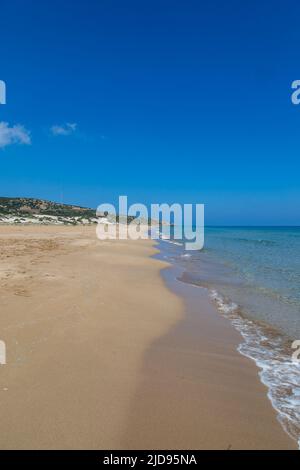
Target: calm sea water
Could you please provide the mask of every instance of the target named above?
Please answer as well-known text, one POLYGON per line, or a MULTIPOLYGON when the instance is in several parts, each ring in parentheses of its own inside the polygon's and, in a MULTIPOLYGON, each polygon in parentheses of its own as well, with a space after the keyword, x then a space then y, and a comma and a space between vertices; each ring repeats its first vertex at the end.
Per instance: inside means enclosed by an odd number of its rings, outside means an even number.
POLYGON ((292 360, 292 342, 300 339, 300 227, 229 227, 214 227, 205 229, 205 248, 200 251, 185 251, 182 242, 176 241, 161 243, 165 258, 182 268, 181 281, 207 288, 212 300, 221 313, 226 316, 240 332, 244 338, 239 347, 240 353, 254 360, 260 369, 261 381, 268 386, 268 395, 278 413, 278 417, 287 432, 300 443, 300 363, 292 360))

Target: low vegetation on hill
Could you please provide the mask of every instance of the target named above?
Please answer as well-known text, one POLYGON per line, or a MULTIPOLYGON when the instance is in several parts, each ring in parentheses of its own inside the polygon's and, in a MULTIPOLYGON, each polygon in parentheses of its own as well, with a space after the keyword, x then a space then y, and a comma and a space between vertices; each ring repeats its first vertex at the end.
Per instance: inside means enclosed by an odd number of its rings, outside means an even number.
MULTIPOLYGON (((111 214, 96 214, 96 210, 79 206, 63 204, 40 199, 28 198, 16 198, 0 197, 0 224, 18 224, 71 225, 85 225, 94 224, 99 221, 99 216, 104 222, 113 220, 111 214)), ((134 217, 127 217, 127 223, 136 220, 141 220, 134 217)), ((117 223, 120 217, 117 215, 117 223)), ((121 222, 124 223, 124 217, 121 222)))
POLYGON ((72 225, 79 224, 88 224, 97 223, 96 211, 92 209, 73 205, 62 204, 39 199, 27 198, 14 198, 0 197, 0 222, 5 223, 29 223, 52 224, 68 224, 72 225))

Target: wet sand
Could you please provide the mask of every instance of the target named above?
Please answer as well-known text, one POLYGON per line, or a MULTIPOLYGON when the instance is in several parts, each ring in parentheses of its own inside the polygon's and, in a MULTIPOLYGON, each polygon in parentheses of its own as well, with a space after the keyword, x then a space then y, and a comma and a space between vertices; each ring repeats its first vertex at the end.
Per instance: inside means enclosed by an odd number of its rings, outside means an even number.
POLYGON ((233 448, 296 448, 296 444, 284 433, 266 396, 266 389, 259 381, 257 368, 235 350, 240 339, 229 323, 218 314, 203 290, 175 282, 173 271, 165 270, 166 282, 160 274, 166 263, 150 257, 157 251, 149 241, 97 241, 94 227, 46 227, 38 226, 18 227, 0 226, 0 339, 6 342, 8 364, 0 366, 0 449, 42 449, 233 448))
POLYGON ((276 413, 267 397, 267 389, 260 381, 257 368, 253 362, 238 353, 236 348, 241 341, 241 337, 228 320, 221 316, 212 303, 205 289, 183 283, 177 280, 181 273, 172 267, 164 270, 163 275, 167 286, 184 300, 185 317, 170 329, 167 334, 156 340, 147 351, 141 373, 140 385, 132 402, 131 415, 124 445, 129 447, 171 449, 297 449, 297 443, 290 438, 282 428, 276 417, 276 413), (139 433, 135 434, 135 429, 139 429, 139 433))

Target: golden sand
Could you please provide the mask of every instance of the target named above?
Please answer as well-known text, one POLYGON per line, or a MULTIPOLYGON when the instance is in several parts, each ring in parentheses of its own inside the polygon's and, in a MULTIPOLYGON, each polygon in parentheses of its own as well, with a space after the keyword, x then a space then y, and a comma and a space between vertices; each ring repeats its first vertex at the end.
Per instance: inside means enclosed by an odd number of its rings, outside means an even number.
POLYGON ((0 366, 0 449, 96 449, 153 448, 296 448, 294 442, 284 433, 266 396, 266 390, 259 381, 255 365, 235 352, 239 337, 228 323, 218 315, 204 293, 197 314, 187 315, 183 300, 168 289, 159 273, 165 264, 150 257, 156 251, 151 241, 98 241, 93 227, 1 226, 0 231, 0 339, 6 342, 8 364, 0 366))

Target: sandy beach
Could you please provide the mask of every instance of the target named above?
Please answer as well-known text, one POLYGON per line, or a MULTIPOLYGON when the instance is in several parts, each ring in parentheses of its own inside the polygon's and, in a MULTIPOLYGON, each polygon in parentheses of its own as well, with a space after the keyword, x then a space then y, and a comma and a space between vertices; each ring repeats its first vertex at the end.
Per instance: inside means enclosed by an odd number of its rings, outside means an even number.
POLYGON ((236 351, 240 338, 229 322, 219 315, 203 289, 179 284, 166 263, 152 257, 157 251, 152 241, 98 241, 94 227, 19 226, 0 226, 0 298, 1 302, 0 337, 6 344, 8 364, 0 366, 0 449, 7 449, 232 449, 297 449, 296 444, 283 430, 267 397, 267 390, 260 382, 256 365, 236 351))

